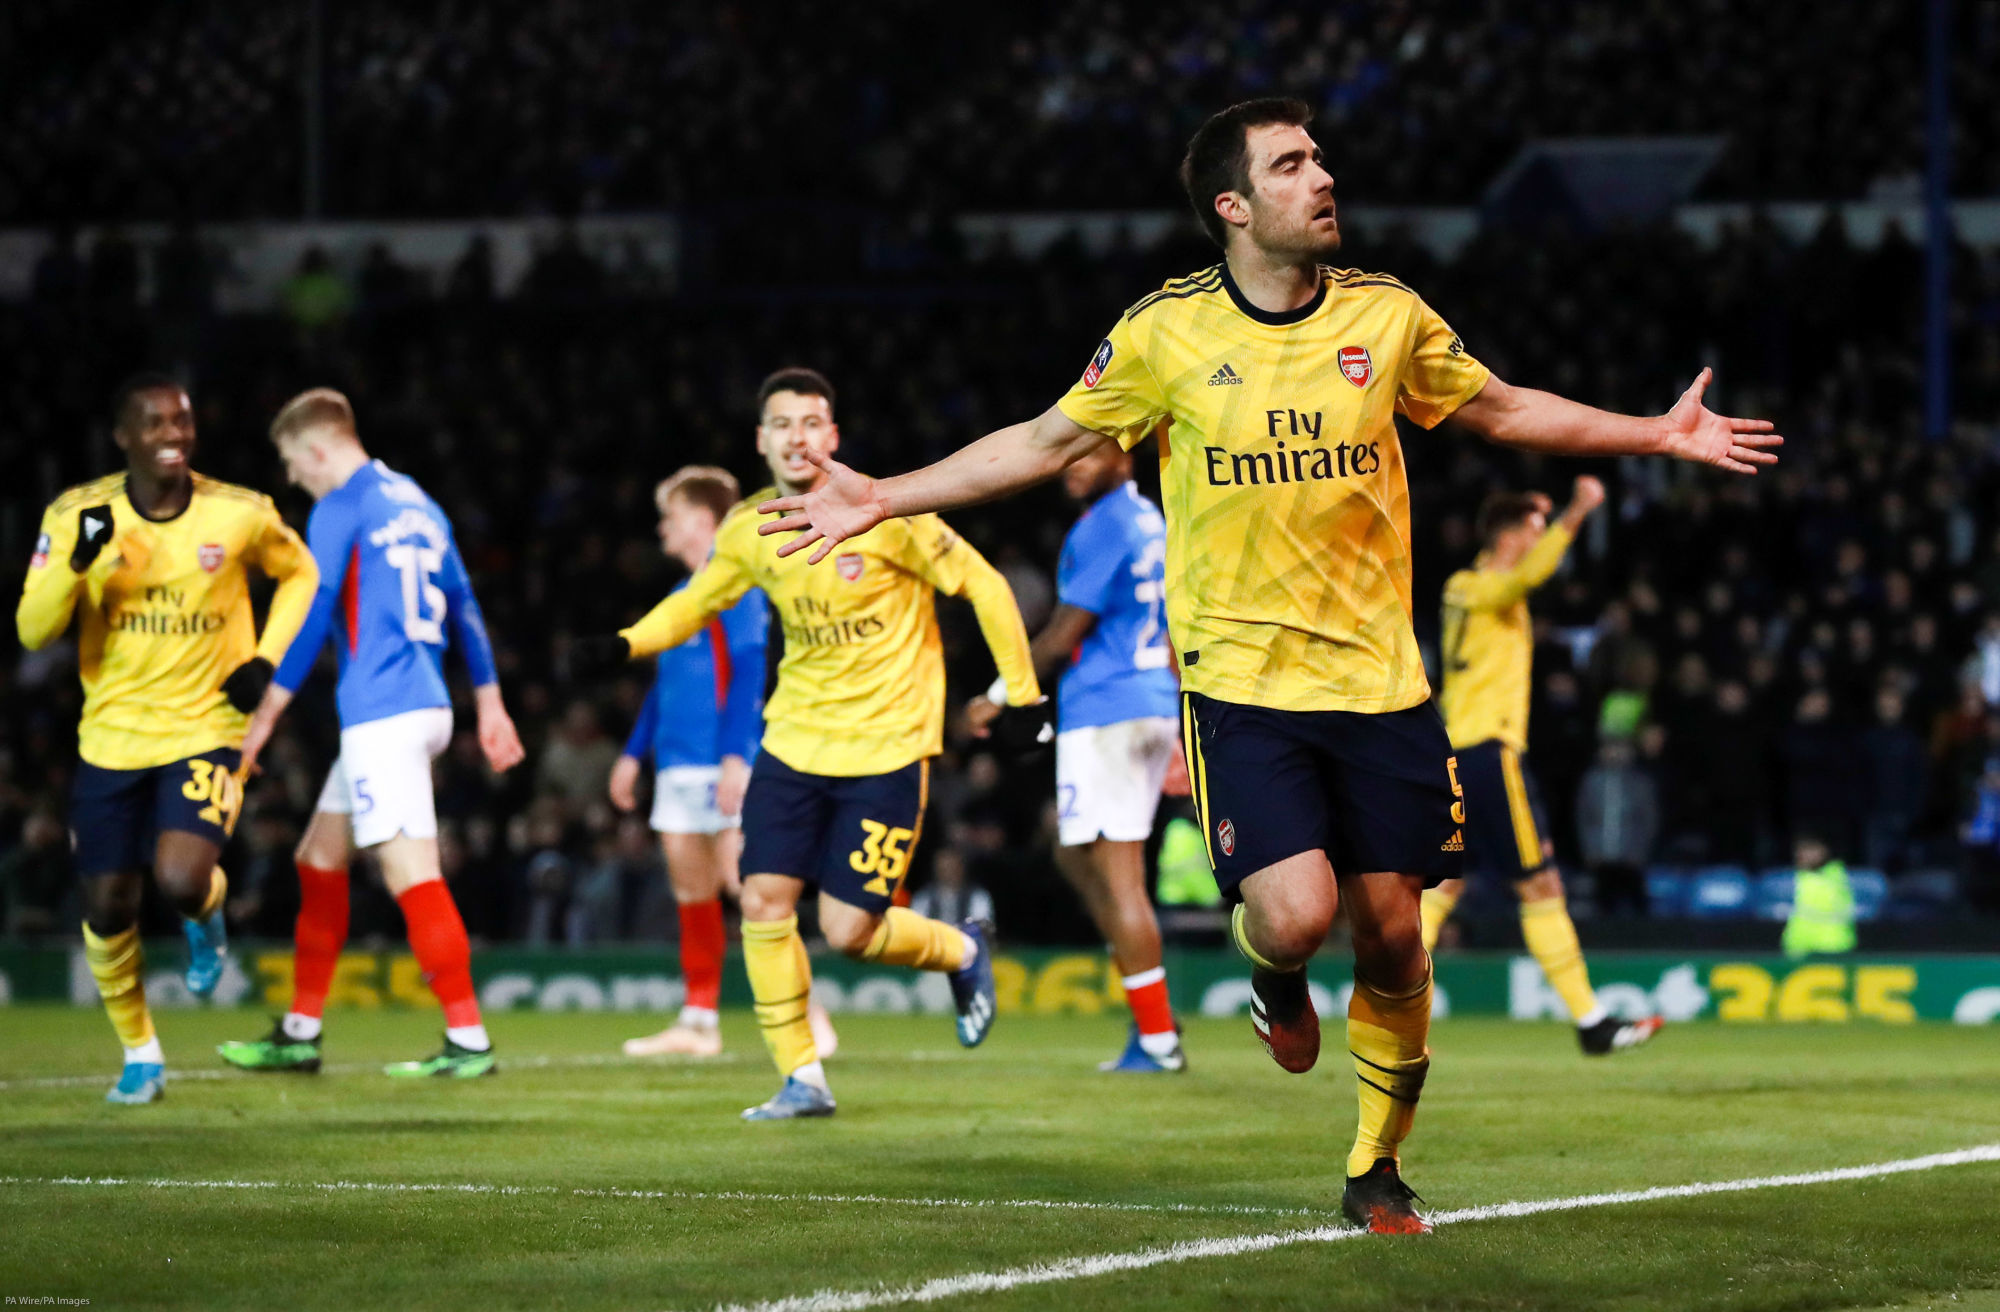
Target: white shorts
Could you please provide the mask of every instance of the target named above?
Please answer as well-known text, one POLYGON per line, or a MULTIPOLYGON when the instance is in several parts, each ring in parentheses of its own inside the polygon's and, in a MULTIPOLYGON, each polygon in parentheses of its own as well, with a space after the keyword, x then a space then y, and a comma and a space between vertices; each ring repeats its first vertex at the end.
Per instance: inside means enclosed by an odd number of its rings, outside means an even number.
POLYGON ((680 765, 658 771, 655 780, 653 808, 650 819, 651 828, 658 833, 712 835, 740 826, 740 816, 724 816, 717 807, 717 793, 721 772, 720 766, 680 765))
POLYGON ((435 838, 438 832, 430 762, 448 748, 454 727, 451 709, 437 706, 403 713, 342 730, 341 753, 331 769, 317 805, 317 811, 350 816, 355 846, 367 849, 402 834, 415 838, 435 838))
POLYGON ((1059 840, 1062 846, 1086 845, 1101 837, 1109 840, 1142 842, 1150 837, 1165 775, 1178 748, 1178 722, 1172 717, 1146 717, 1112 724, 1068 730, 1056 736, 1056 765, 1059 811, 1059 840))

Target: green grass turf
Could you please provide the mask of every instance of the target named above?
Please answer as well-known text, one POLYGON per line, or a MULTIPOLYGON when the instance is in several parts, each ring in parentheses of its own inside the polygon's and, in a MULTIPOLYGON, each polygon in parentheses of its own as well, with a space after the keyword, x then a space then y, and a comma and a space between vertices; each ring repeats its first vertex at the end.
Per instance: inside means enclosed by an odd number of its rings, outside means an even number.
MULTIPOLYGON (((961 1053, 944 1017, 847 1017, 831 1072, 842 1109, 834 1121, 750 1126, 735 1114, 776 1087, 748 1016, 725 1016, 730 1056, 711 1064, 623 1061, 616 1044, 654 1018, 589 1015, 496 1017, 504 1073, 476 1083, 400 1083, 363 1070, 177 1081, 162 1105, 124 1110, 99 1101, 116 1059, 103 1018, 82 1009, 11 1007, 0 1021, 0 1177, 94 1176, 282 1182, 264 1190, 0 1183, 0 1295, 89 1297, 92 1307, 688 1308, 890 1283, 1316 1223, 1313 1217, 1186 1212, 960 1209, 877 1202, 576 1195, 575 1188, 1250 1206, 1333 1213, 1354 1113, 1353 1086, 1335 1034, 1319 1071, 1286 1077, 1255 1046, 1245 1021, 1190 1024, 1191 1073, 1182 1078, 1098 1076, 1093 1069, 1123 1038, 1112 1020, 1005 1017, 985 1049, 961 1053), (523 1185, 524 1193, 315 1192, 301 1183, 339 1181, 523 1185), (63 1088, 22 1083, 73 1074, 92 1082, 63 1088)), ((2000 1142, 2000 1054, 1989 1031, 1952 1027, 1672 1026, 1647 1050, 1586 1063, 1563 1026, 1452 1019, 1434 1029, 1435 1064, 1405 1172, 1434 1208, 1823 1169, 2000 1142)), ((1432 1238, 1314 1244, 946 1301, 964 1308, 1749 1309, 1990 1307, 2000 1282, 2000 1162, 1911 1175, 1445 1226, 1432 1238)), ((336 1013, 326 1057, 340 1068, 426 1054, 436 1046, 436 1017, 409 1013, 336 1013)), ((176 1070, 215 1069, 214 1042, 263 1032, 259 1013, 168 1012, 162 1035, 176 1070)))

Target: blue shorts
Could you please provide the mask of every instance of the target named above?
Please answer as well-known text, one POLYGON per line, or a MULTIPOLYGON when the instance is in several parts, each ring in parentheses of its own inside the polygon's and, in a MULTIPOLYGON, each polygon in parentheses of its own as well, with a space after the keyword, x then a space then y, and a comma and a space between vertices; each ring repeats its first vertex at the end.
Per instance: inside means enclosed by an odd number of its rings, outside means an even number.
POLYGON ((810 774, 790 767, 767 750, 755 762, 742 809, 744 844, 739 867, 744 874, 777 874, 798 878, 843 903, 876 913, 887 910, 907 873, 927 802, 928 759, 885 774, 849 777, 810 774))
POLYGON ((223 847, 233 831, 240 810, 241 790, 234 774, 241 757, 235 748, 220 748, 166 765, 133 770, 108 769, 79 761, 71 791, 70 822, 75 868, 80 877, 151 869, 160 832, 187 831, 223 847))
POLYGON ((1183 735, 1196 807, 1219 888, 1232 903, 1243 878, 1289 857, 1316 849, 1325 853, 1337 876, 1386 871, 1422 876, 1427 886, 1461 874, 1464 844, 1460 804, 1444 724, 1430 702, 1395 712, 1287 711, 1223 702, 1191 691, 1183 694, 1183 735))
POLYGON ((1538 788, 1524 756, 1498 740, 1489 740, 1457 750, 1458 778, 1464 792, 1467 843, 1470 862, 1483 873, 1517 882, 1539 873, 1552 862, 1552 846, 1545 837, 1548 827, 1538 788))

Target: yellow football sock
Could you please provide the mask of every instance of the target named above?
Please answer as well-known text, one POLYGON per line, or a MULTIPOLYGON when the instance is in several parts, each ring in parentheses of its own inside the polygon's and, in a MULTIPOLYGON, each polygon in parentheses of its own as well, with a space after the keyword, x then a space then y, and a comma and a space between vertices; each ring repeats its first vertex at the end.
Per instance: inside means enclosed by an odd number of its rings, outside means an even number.
POLYGON ((208 895, 199 911, 191 918, 198 921, 205 920, 221 906, 227 897, 228 881, 223 868, 218 864, 212 870, 211 886, 208 895))
POLYGON ((122 1045, 128 1049, 138 1049, 155 1038, 155 1030, 145 996, 143 978, 143 953, 137 925, 107 938, 99 938, 86 923, 83 928, 87 963, 95 979, 112 1025, 122 1045))
POLYGON ((1388 995, 1368 984, 1357 973, 1348 1011, 1348 1041, 1358 1078, 1359 1120, 1357 1136, 1346 1165, 1349 1177, 1365 1174, 1380 1157, 1398 1158, 1398 1145, 1409 1133, 1430 1062, 1427 1042, 1433 981, 1427 959, 1425 976, 1418 986, 1400 995, 1388 995))
POLYGON ((1239 952, 1254 965, 1268 971, 1281 972, 1282 968, 1278 967, 1263 956, 1250 944, 1245 925, 1246 907, 1239 903, 1233 909, 1230 921, 1230 930, 1232 939, 1239 952))
POLYGON ((1434 950, 1444 924, 1450 917, 1459 899, 1458 894, 1439 888, 1429 888, 1422 893, 1421 904, 1421 922, 1422 942, 1427 953, 1434 950))
POLYGON ((876 933, 862 954, 863 960, 933 971, 953 971, 963 966, 971 947, 968 937, 954 926, 922 916, 906 908, 891 906, 885 913, 876 933))
POLYGON ((1521 926, 1526 945, 1569 1010, 1574 1021, 1595 1011, 1597 1001, 1589 980, 1578 937, 1562 896, 1522 902, 1520 909, 1521 926))
POLYGON ((819 1058, 807 1017, 812 983, 808 958, 795 915, 780 921, 743 921, 741 928, 746 968, 755 1001, 755 1012, 768 1048, 781 1074, 788 1076, 819 1058))

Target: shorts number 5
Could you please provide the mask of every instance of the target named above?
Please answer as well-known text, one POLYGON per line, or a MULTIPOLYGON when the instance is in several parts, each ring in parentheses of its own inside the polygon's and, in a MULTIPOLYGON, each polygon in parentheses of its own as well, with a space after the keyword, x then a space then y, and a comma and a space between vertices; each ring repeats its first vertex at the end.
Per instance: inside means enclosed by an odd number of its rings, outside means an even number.
POLYGON ((877 875, 863 887, 867 892, 883 896, 889 895, 893 884, 904 875, 911 854, 908 845, 913 837, 912 830, 905 828, 891 828, 873 820, 863 819, 864 840, 861 848, 849 855, 850 867, 858 873, 877 875))

